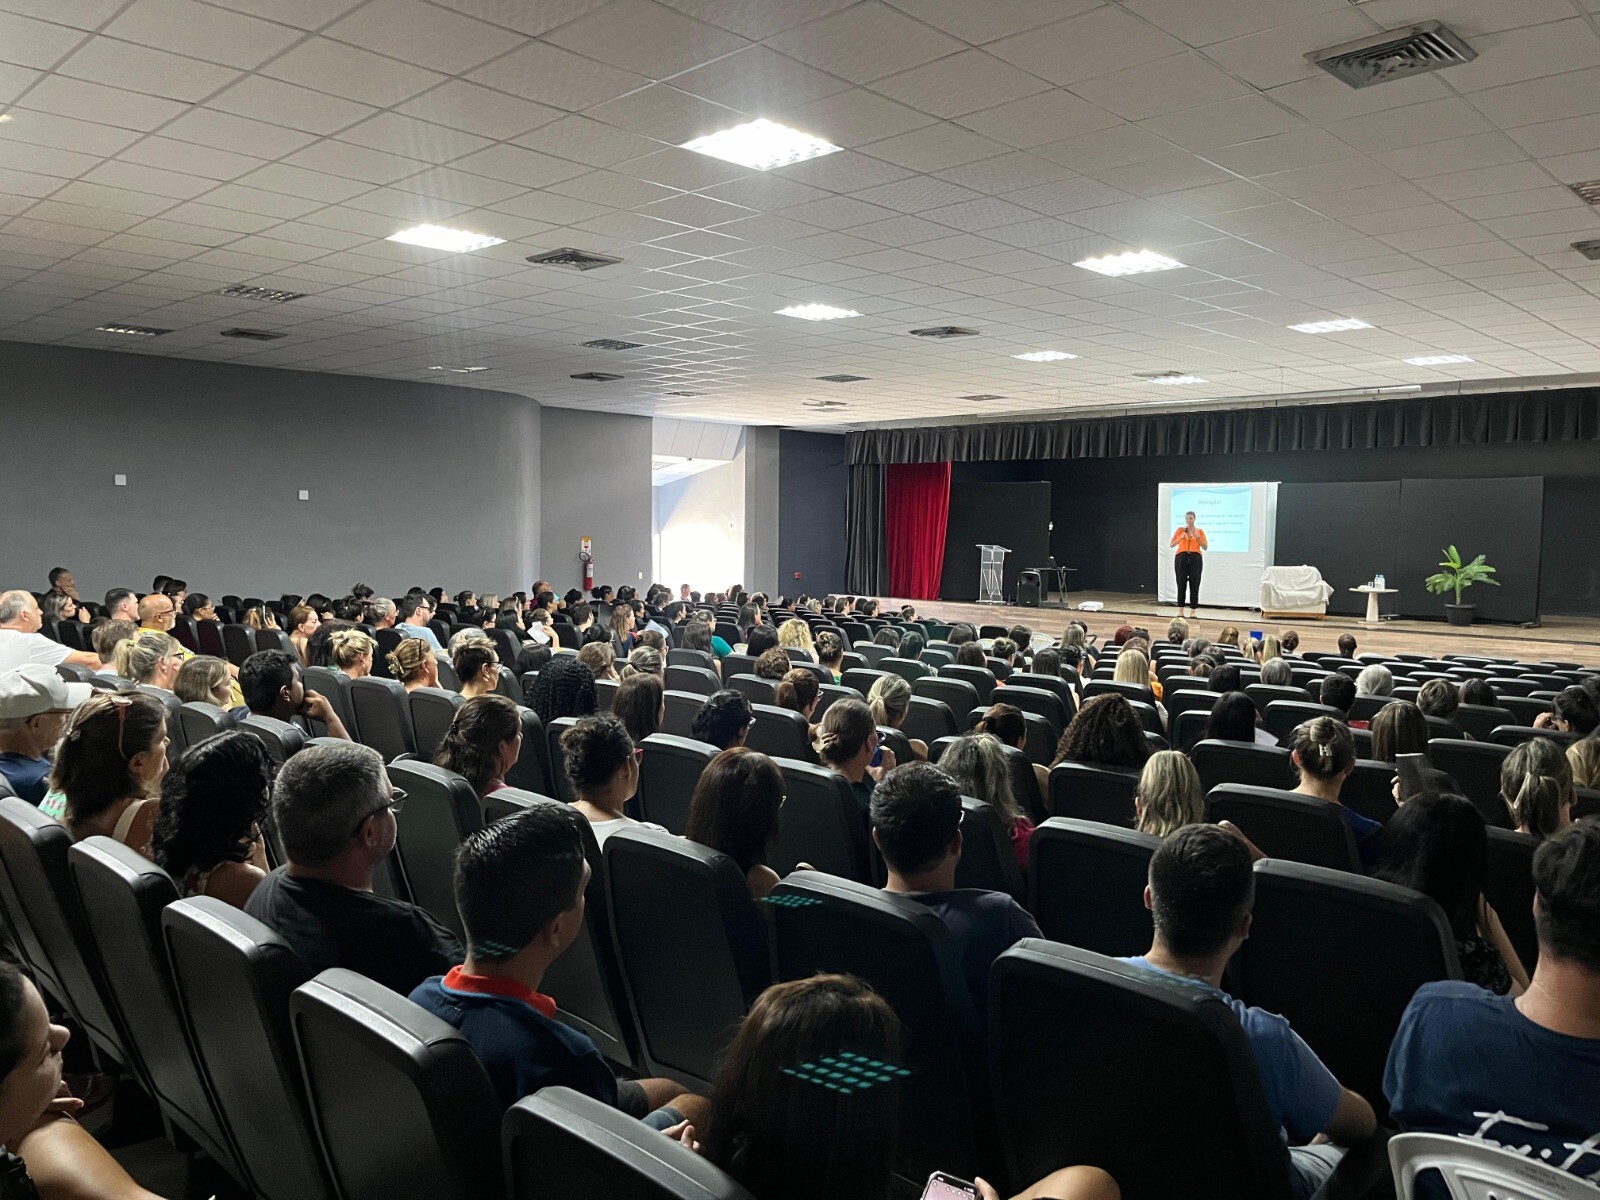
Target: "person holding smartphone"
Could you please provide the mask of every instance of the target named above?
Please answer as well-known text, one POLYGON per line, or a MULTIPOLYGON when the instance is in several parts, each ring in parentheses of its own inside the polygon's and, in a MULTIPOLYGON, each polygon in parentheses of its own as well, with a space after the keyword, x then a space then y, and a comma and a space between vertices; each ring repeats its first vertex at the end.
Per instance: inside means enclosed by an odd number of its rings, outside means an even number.
POLYGON ((820 760, 848 781, 864 817, 868 818, 874 787, 897 765, 893 752, 880 745, 872 712, 861 700, 840 700, 829 707, 817 729, 813 744, 820 760))
POLYGON ((1180 612, 1185 606, 1186 586, 1189 594, 1189 616, 1198 617, 1198 598, 1203 565, 1203 553, 1209 548, 1205 532, 1196 526, 1196 514, 1191 511, 1185 513, 1185 523, 1172 533, 1169 545, 1175 549, 1174 566, 1177 583, 1177 602, 1180 612))

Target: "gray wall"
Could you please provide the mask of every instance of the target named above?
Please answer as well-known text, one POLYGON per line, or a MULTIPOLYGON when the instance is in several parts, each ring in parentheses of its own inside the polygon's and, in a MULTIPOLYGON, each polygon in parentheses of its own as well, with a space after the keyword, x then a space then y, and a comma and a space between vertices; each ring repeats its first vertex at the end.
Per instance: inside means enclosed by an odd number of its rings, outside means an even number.
POLYGON ((571 409, 543 409, 542 504, 540 517, 542 560, 540 572, 561 591, 581 584, 580 539, 586 535, 593 539, 597 583, 616 586, 651 582, 653 507, 651 470, 652 426, 651 418, 571 409))
POLYGON ((780 429, 752 426, 746 429, 744 440, 744 567, 742 578, 748 590, 759 590, 772 595, 793 595, 796 589, 779 578, 779 547, 780 429))
POLYGON ((845 590, 846 506, 849 479, 845 436, 783 429, 780 434, 778 558, 778 591, 788 594, 803 592, 817 596, 845 590), (802 580, 793 579, 795 571, 802 573, 802 580))
POLYGON ((85 597, 115 586, 148 588, 155 573, 171 574, 210 594, 344 593, 359 579, 390 595, 412 584, 505 591, 528 586, 539 566, 541 409, 524 397, 464 388, 0 342, 0 430, 9 513, 0 528, 0 581, 42 590, 51 565, 70 566, 85 597))

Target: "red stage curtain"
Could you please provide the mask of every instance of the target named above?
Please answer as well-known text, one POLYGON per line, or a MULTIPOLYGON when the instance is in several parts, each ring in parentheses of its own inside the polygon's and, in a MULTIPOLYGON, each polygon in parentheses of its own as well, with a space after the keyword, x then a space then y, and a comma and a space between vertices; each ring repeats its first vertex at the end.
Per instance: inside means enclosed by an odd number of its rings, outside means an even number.
POLYGON ((943 563, 951 479, 951 462, 914 464, 892 464, 887 467, 886 495, 887 552, 889 571, 889 591, 892 596, 913 599, 937 599, 943 563))

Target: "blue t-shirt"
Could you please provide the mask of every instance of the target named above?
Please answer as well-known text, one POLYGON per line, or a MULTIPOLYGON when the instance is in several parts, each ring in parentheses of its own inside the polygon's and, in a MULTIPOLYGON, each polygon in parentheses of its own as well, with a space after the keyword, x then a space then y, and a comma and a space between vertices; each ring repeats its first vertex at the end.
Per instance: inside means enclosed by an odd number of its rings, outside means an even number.
POLYGON ((1331 1124, 1341 1099, 1341 1085, 1310 1047, 1295 1033, 1286 1018, 1248 1005, 1206 982, 1160 969, 1141 956, 1118 960, 1157 973, 1165 978, 1205 990, 1227 1004, 1234 1011, 1251 1046, 1271 1113, 1292 1144, 1304 1144, 1331 1124))
POLYGON ((1589 1181, 1600 1182, 1600 1039, 1577 1038, 1544 1028, 1519 1013, 1511 997, 1498 996, 1465 981, 1444 981, 1421 985, 1405 1011, 1390 1050, 1383 1086, 1395 1121, 1402 1131, 1443 1133, 1498 1146, 1571 1172, 1589 1181))
POLYGON ((990 970, 996 958, 1021 939, 1044 937, 1033 917, 1008 894, 980 889, 960 889, 933 893, 908 893, 907 898, 917 901, 932 910, 949 930, 961 956, 961 970, 979 1017, 986 1015, 990 970))
POLYGON ((1382 824, 1353 811, 1341 803, 1337 806, 1350 828, 1356 844, 1363 871, 1370 873, 1377 864, 1382 854, 1382 824))
POLYGON ((444 650, 433 630, 427 626, 418 626, 406 624, 396 624, 394 630, 403 637, 417 638, 429 644, 437 654, 443 654, 444 650))
POLYGON ((49 760, 42 758, 30 758, 15 752, 0 753, 0 775, 4 776, 12 790, 18 797, 36 806, 40 804, 47 792, 47 779, 53 767, 49 760))
POLYGON ((618 1107, 618 1083, 592 1040, 519 998, 474 991, 462 991, 446 986, 446 976, 433 976, 416 987, 409 999, 459 1030, 478 1056, 505 1108, 547 1086, 566 1086, 613 1107, 618 1107))

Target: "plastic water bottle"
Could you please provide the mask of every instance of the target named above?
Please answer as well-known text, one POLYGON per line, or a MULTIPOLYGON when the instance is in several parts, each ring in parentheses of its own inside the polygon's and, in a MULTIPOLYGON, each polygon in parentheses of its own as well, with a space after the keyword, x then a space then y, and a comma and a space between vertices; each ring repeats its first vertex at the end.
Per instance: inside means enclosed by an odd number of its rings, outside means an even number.
POLYGON ((1375 578, 1375 587, 1380 590, 1385 589, 1385 576, 1379 573, 1375 578))

